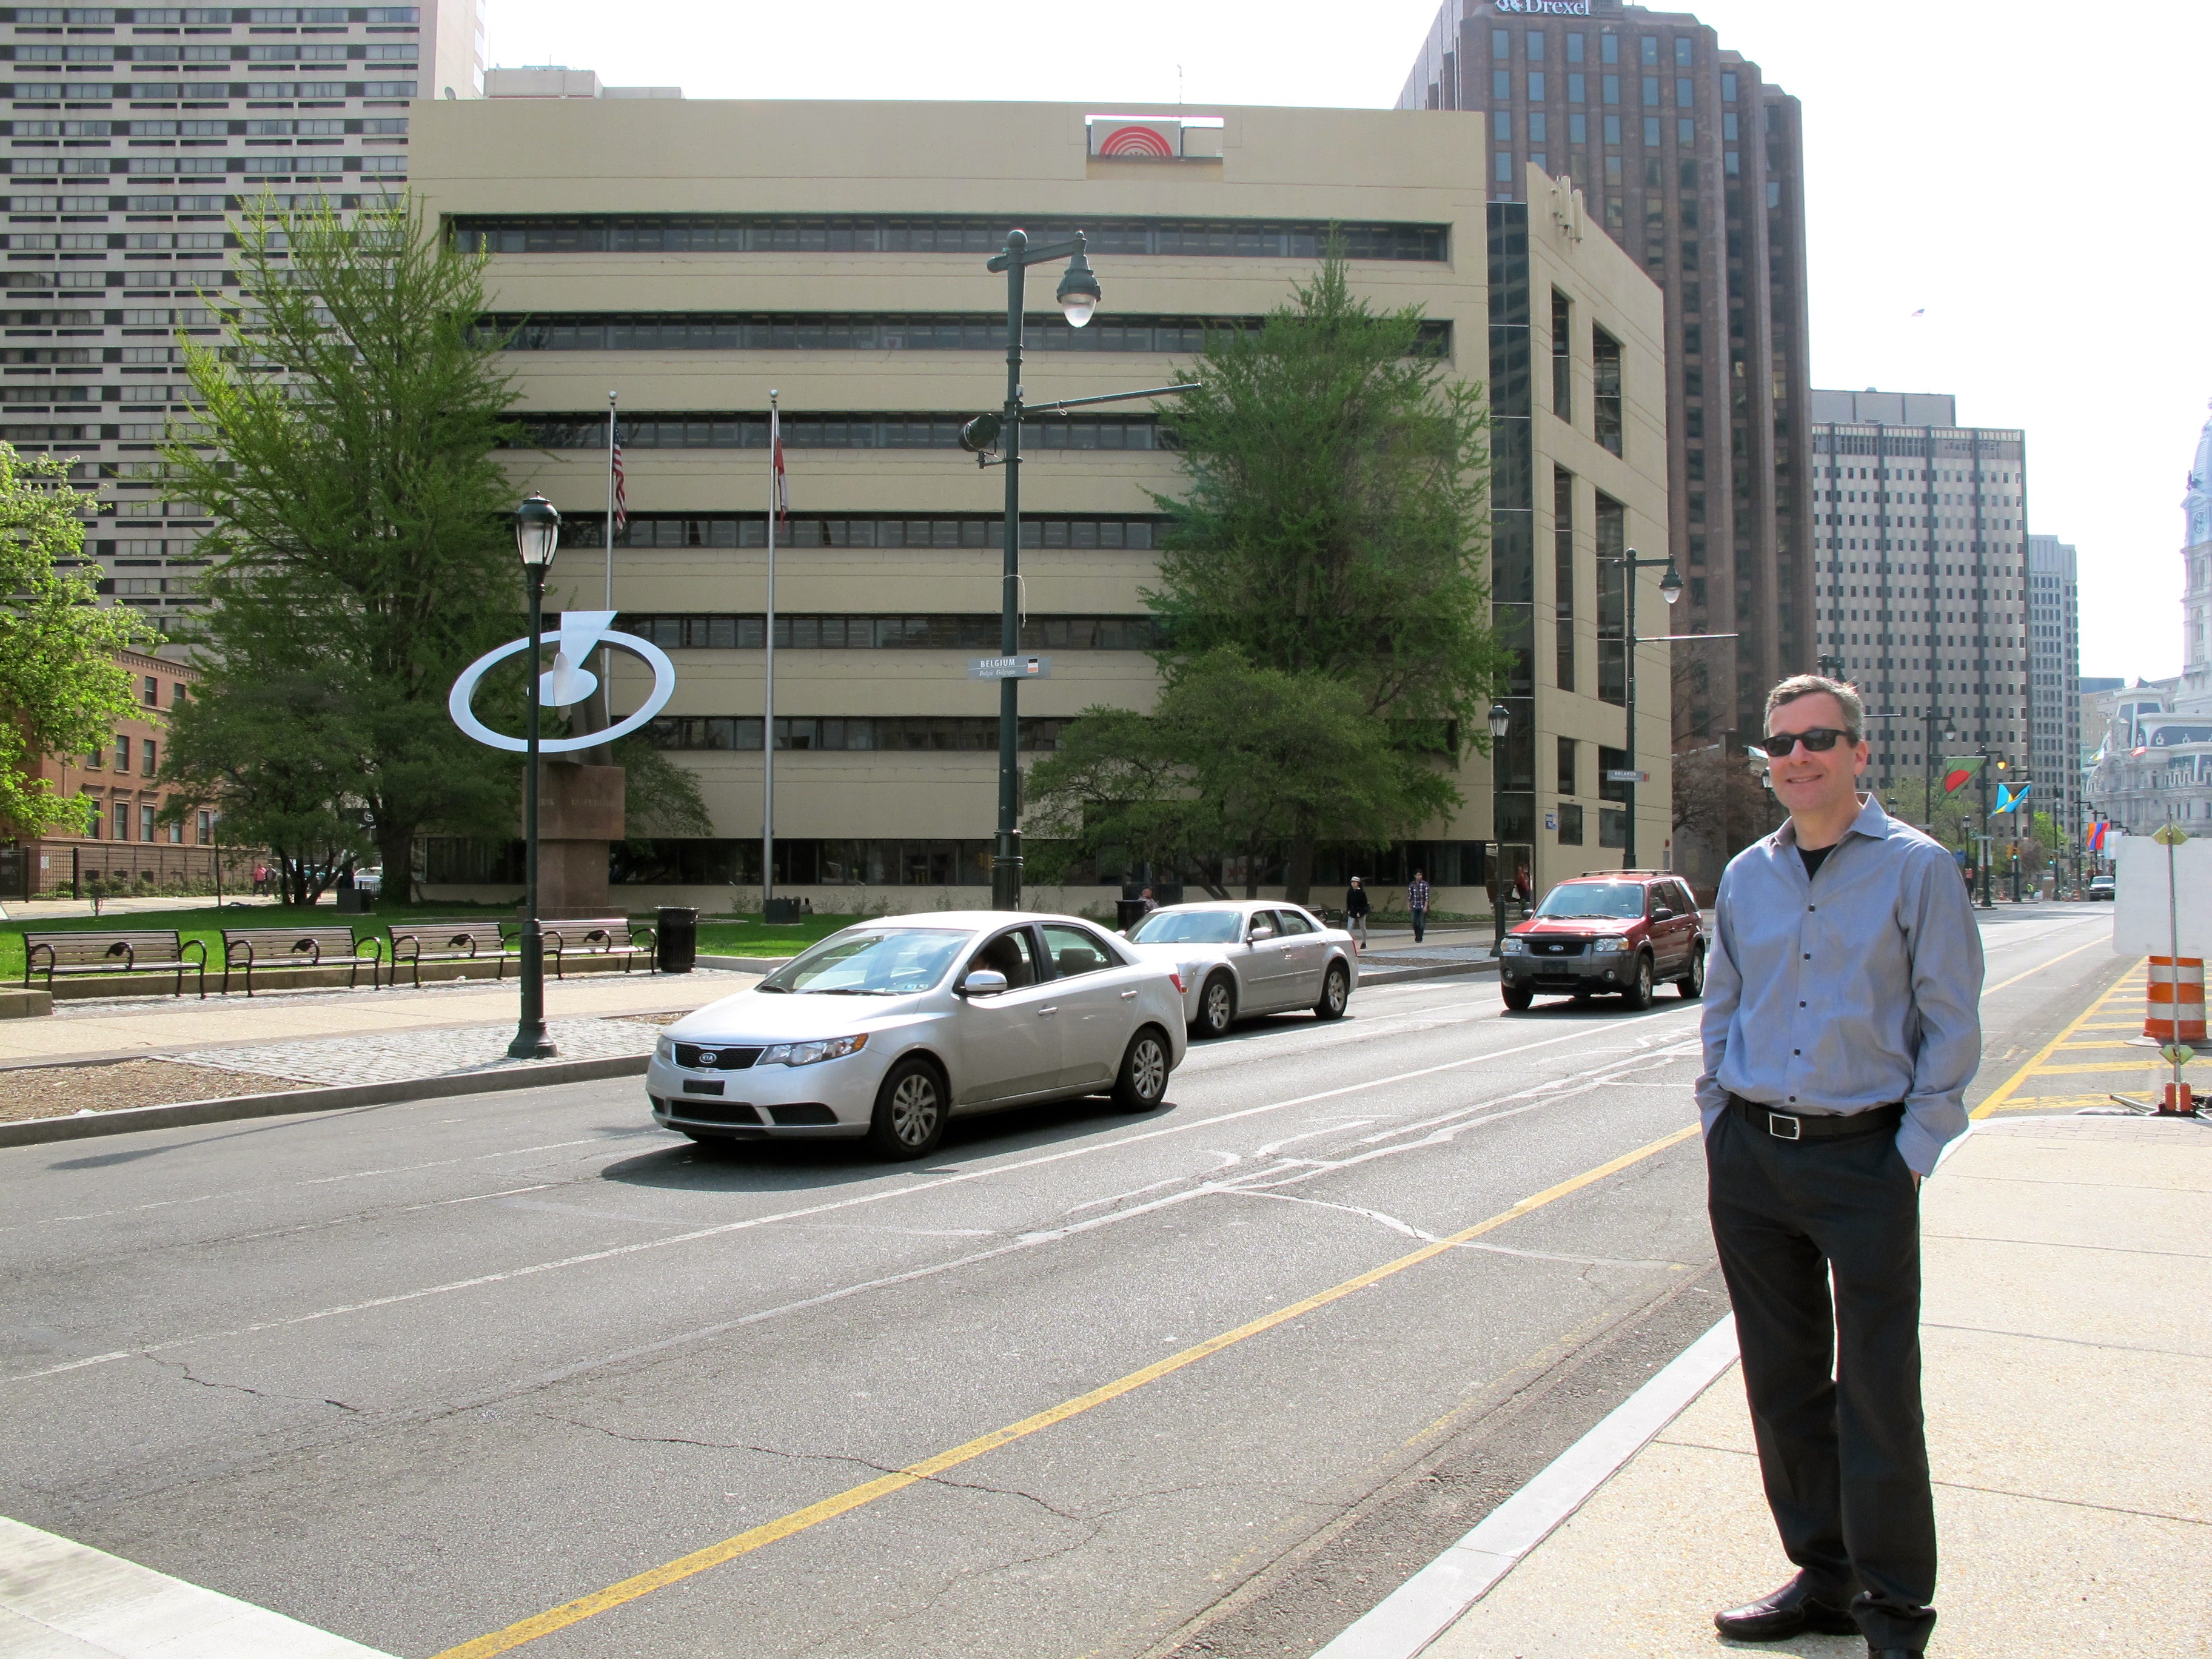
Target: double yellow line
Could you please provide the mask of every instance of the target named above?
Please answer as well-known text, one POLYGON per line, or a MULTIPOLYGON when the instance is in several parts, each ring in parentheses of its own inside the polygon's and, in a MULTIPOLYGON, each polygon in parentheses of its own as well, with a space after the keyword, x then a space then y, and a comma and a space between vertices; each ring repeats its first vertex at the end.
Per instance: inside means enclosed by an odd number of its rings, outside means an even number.
POLYGON ((1528 1197, 1481 1222, 1011 1425, 538 1614, 447 1650, 434 1659, 489 1659, 805 1531, 1123 1396, 1238 1344, 1421 1264, 1690 1139, 1700 1127, 1694 1123, 1528 1197))

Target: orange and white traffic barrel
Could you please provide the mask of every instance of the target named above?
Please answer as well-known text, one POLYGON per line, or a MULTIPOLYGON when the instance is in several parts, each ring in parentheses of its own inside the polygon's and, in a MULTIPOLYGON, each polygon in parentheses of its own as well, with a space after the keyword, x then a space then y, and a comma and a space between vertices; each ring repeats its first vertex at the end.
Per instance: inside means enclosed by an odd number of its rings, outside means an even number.
POLYGON ((2148 1010, 2143 1035, 2164 1042, 2201 1042, 2207 1041, 2203 961, 2200 958, 2151 956, 2148 959, 2148 1010))

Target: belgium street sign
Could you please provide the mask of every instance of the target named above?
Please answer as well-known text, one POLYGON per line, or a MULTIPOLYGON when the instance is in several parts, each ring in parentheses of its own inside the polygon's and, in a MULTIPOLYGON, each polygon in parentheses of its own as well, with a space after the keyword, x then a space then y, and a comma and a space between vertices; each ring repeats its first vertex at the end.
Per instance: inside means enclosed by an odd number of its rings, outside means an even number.
POLYGON ((1050 678, 1051 658, 1040 656, 1005 656, 970 659, 968 670, 970 678, 981 680, 993 680, 1050 678))

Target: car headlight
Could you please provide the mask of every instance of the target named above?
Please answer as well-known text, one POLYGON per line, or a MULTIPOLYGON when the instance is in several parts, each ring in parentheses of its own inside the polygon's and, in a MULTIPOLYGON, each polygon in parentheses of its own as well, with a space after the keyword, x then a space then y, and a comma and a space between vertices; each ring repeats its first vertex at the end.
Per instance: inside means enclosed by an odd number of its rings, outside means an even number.
POLYGON ((661 1036, 656 1041, 655 1050, 656 1057, 664 1061, 672 1062, 675 1057, 676 1045, 673 1040, 666 1036, 661 1036))
POLYGON ((1515 955, 1526 954, 1528 950, 1527 942, 1522 939, 1510 937, 1504 940, 1503 946, 1503 953, 1515 955))
POLYGON ((866 1034, 823 1040, 770 1045, 763 1049, 755 1064, 759 1065, 780 1064, 790 1066, 811 1065, 849 1055, 864 1048, 868 1040, 866 1034))
POLYGON ((1598 939, 1593 945, 1594 952, 1599 954, 1617 953, 1626 948, 1627 941, 1624 936, 1609 936, 1598 939))

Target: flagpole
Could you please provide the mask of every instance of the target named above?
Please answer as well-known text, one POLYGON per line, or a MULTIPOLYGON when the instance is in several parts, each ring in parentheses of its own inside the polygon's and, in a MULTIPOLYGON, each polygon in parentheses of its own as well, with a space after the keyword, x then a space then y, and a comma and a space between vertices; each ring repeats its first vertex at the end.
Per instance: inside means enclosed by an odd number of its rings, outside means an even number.
POLYGON ((773 886, 774 821, 774 757, 775 590, 775 544, 779 495, 777 467, 780 459, 780 419, 779 392, 771 388, 769 438, 769 495, 767 524, 767 578, 764 641, 766 658, 763 733, 763 806, 762 866, 762 896, 763 921, 767 921, 773 886))
MULTIPOLYGON (((616 476, 617 393, 612 390, 608 392, 606 503, 605 524, 605 610, 612 611, 612 572, 616 532, 617 490, 616 476)), ((602 642, 599 653, 598 700, 605 718, 600 730, 614 726, 611 694, 611 647, 602 642)), ((613 761, 611 750, 602 750, 599 754, 609 764, 613 761)))

